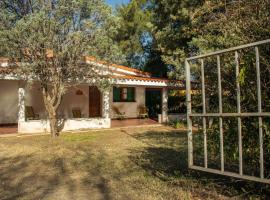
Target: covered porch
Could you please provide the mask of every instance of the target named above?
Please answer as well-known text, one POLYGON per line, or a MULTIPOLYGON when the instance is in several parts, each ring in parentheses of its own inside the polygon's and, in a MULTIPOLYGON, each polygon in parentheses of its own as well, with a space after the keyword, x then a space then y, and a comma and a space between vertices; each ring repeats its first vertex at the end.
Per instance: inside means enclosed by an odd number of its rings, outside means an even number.
MULTIPOLYGON (((63 97, 62 101, 57 111, 58 117, 58 126, 60 131, 67 131, 80 129, 101 128, 110 128, 109 107, 109 92, 100 92, 97 87, 86 85, 79 85, 73 87, 69 89, 63 97)), ((35 84, 29 87, 24 86, 26 85, 21 84, 18 89, 19 97, 18 106, 19 104, 18 127, 18 132, 25 133, 30 133, 49 132, 50 128, 49 121, 45 109, 39 86, 35 84)))

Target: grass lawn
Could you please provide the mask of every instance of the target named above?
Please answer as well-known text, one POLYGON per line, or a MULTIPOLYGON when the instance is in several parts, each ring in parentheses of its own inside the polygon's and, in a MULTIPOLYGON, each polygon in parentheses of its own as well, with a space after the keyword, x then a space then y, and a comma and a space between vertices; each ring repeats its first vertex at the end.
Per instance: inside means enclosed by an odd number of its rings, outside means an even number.
POLYGON ((102 199, 106 200, 115 199, 135 200, 152 199, 182 199, 255 199, 266 198, 269 193, 269 187, 239 180, 187 170, 187 144, 186 131, 180 131, 167 127, 147 128, 130 128, 115 130, 90 131, 82 133, 67 133, 54 140, 47 136, 33 136, 0 138, 0 199, 48 199, 52 200, 63 199, 102 199))

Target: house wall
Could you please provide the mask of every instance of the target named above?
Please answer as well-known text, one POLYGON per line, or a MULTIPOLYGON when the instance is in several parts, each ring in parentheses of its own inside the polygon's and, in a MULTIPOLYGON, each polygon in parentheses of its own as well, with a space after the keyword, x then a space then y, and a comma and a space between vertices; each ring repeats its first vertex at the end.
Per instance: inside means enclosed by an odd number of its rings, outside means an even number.
POLYGON ((112 106, 119 107, 117 108, 121 111, 119 112, 125 112, 126 117, 129 118, 137 118, 138 116, 138 106, 141 105, 145 105, 145 87, 141 86, 136 86, 135 89, 135 102, 113 102, 113 91, 111 91, 110 98, 111 109, 110 114, 111 118, 116 118, 115 114, 112 109, 112 106))
POLYGON ((6 124, 13 123, 17 123, 18 115, 18 81, 6 80, 0 80, 0 124, 6 124))

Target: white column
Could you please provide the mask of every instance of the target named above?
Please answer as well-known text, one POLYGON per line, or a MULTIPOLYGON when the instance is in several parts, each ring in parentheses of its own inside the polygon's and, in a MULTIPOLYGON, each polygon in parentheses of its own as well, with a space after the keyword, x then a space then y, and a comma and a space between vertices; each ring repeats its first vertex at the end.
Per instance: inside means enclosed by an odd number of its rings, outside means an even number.
POLYGON ((103 91, 103 99, 102 110, 102 114, 103 118, 107 118, 106 119, 110 118, 110 91, 103 91))
POLYGON ((19 83, 18 94, 18 123, 21 122, 25 122, 25 88, 24 84, 19 83))
POLYGON ((163 123, 168 121, 168 90, 167 88, 163 88, 162 91, 162 121, 163 123))

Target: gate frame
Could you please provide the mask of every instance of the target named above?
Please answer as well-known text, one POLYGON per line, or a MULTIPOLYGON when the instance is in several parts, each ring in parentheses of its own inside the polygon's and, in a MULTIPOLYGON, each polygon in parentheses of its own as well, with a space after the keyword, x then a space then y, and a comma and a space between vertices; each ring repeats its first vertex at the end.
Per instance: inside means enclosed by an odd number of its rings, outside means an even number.
POLYGON ((270 39, 252 43, 218 51, 202 55, 190 57, 185 59, 186 92, 187 112, 188 143, 188 167, 192 169, 207 172, 228 176, 237 178, 265 183, 270 184, 270 179, 266 179, 264 176, 263 133, 263 117, 270 117, 270 112, 262 112, 261 93, 260 68, 260 59, 259 50, 258 46, 266 44, 270 44, 270 39), (241 98, 239 78, 239 57, 238 50, 249 48, 254 47, 256 62, 257 95, 258 103, 258 112, 241 113, 241 98), (243 173, 243 166, 242 143, 242 117, 258 117, 259 127, 259 137, 260 159, 260 177, 245 175, 243 173), (220 63, 220 55, 229 52, 235 52, 235 67, 237 98, 237 112, 233 113, 224 113, 222 110, 222 91, 220 63), (224 171, 224 156, 223 143, 224 145, 223 136, 223 117, 237 117, 238 125, 238 138, 239 160, 239 173, 224 171), (216 56, 217 60, 218 80, 219 111, 218 113, 207 113, 206 109, 205 94, 204 64, 204 58, 213 56, 216 56), (208 168, 207 142, 206 117, 219 117, 219 124, 220 142, 221 168, 220 170, 216 169, 208 168), (192 113, 191 96, 191 79, 190 66, 189 61, 193 61, 195 60, 201 60, 201 66, 202 95, 203 113, 192 113), (192 121, 192 117, 203 117, 204 152, 204 167, 194 165, 193 160, 193 144, 192 121))

